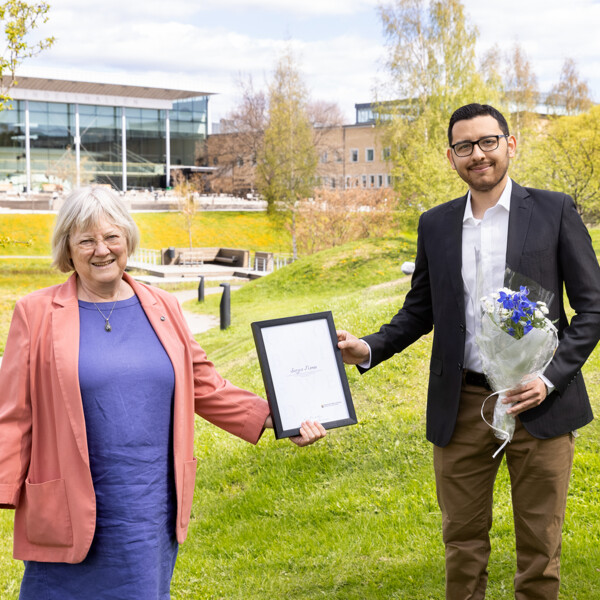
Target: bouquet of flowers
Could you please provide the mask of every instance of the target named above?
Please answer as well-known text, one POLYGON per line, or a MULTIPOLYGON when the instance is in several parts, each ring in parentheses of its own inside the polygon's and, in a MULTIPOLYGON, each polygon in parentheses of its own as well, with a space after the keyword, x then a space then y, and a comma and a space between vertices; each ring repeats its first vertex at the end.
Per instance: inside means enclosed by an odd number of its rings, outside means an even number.
POLYGON ((494 429, 496 437, 505 441, 494 455, 494 458, 512 438, 515 428, 515 418, 506 412, 511 405, 502 403, 506 391, 537 378, 546 368, 553 356, 558 344, 557 329, 547 317, 548 311, 547 305, 551 299, 551 295, 534 284, 529 286, 521 285, 518 292, 505 287, 481 299, 482 318, 480 330, 476 338, 484 372, 494 392, 486 400, 498 394, 492 424, 487 423, 494 429), (536 297, 545 299, 536 301, 530 299, 530 287, 536 287, 536 297))

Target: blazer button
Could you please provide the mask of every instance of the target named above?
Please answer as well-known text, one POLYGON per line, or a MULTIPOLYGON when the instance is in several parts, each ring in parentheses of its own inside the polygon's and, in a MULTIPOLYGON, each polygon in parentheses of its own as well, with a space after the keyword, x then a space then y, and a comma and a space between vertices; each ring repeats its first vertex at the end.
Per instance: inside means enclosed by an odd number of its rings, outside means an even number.
POLYGON ((463 333, 465 332, 465 325, 461 324, 459 326, 460 331, 463 333))
POLYGON ((459 371, 462 371, 463 369, 463 364, 459 362, 457 366, 459 371))

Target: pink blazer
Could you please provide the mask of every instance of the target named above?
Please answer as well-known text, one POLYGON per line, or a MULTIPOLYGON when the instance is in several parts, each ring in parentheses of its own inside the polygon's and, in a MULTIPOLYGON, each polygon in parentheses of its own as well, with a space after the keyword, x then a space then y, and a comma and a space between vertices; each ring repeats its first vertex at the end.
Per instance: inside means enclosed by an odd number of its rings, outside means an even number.
MULTIPOLYGON (((78 563, 87 555, 95 531, 96 511, 95 497, 90 470, 84 416, 78 378, 79 313, 75 273, 65 283, 31 293, 19 301, 15 308, 0 372, 0 507, 15 508, 14 558, 24 560, 78 563)), ((251 443, 257 443, 269 411, 267 403, 256 395, 236 387, 220 376, 190 333, 177 300, 165 291, 140 284, 124 273, 124 278, 133 288, 149 320, 171 360, 175 374, 173 444, 177 507, 176 534, 179 544, 185 540, 189 523, 196 472, 196 460, 193 455, 194 429, 194 412, 223 429, 251 443)))

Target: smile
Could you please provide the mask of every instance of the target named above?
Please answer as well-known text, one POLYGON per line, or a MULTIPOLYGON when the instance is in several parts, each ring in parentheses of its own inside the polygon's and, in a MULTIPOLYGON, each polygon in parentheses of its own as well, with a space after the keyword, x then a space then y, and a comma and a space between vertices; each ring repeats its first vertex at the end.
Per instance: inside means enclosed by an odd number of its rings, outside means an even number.
POLYGON ((480 165, 477 165, 469 168, 469 170, 478 172, 479 171, 484 171, 492 167, 492 165, 488 164, 484 164, 480 165))
POLYGON ((92 263, 93 266, 98 267, 103 267, 107 266, 111 264, 116 260, 114 259, 113 259, 106 261, 102 262, 92 263))

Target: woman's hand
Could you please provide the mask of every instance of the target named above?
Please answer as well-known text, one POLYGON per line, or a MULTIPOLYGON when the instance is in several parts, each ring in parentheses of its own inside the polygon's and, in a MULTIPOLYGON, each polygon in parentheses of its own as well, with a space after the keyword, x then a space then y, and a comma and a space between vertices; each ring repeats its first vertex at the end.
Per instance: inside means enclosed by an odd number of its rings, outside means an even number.
MULTIPOLYGON (((300 433, 298 436, 289 437, 290 441, 300 447, 308 446, 321 439, 327 435, 327 432, 323 426, 317 421, 305 421, 301 424, 300 433)), ((273 428, 273 422, 270 414, 265 421, 265 428, 273 428)))
POLYGON ((298 446, 302 447, 310 445, 326 436, 327 432, 323 426, 317 421, 305 421, 301 424, 300 431, 300 435, 291 437, 290 436, 289 440, 298 446))

